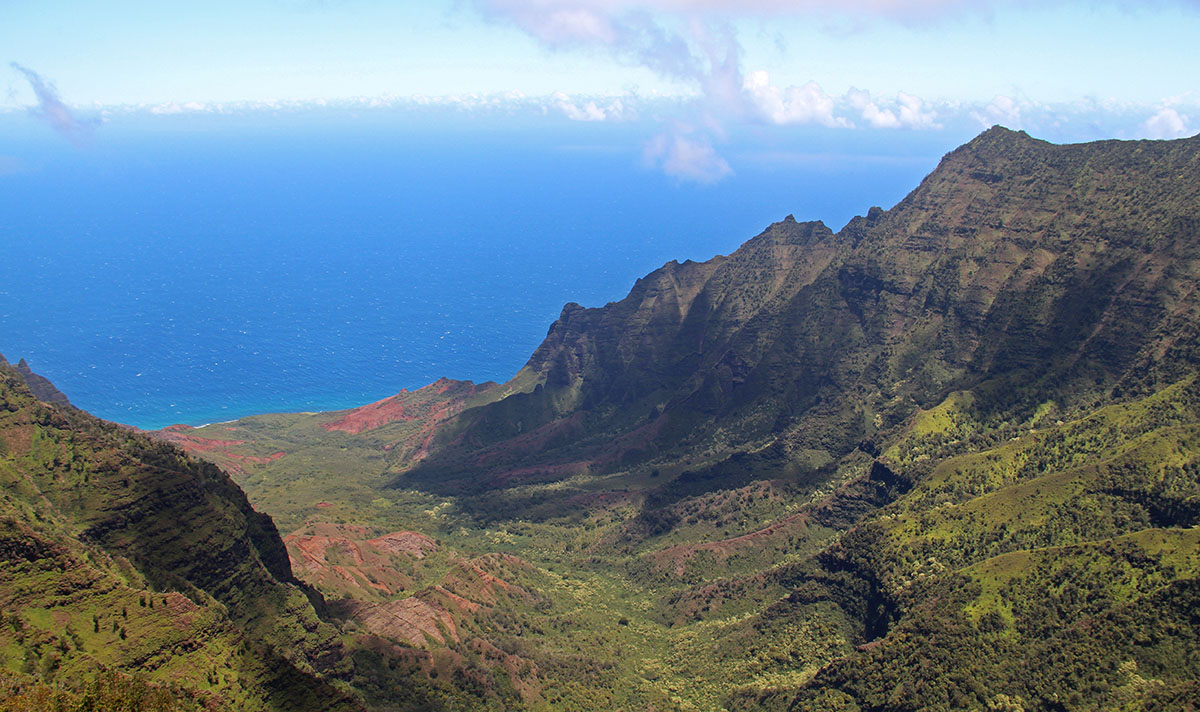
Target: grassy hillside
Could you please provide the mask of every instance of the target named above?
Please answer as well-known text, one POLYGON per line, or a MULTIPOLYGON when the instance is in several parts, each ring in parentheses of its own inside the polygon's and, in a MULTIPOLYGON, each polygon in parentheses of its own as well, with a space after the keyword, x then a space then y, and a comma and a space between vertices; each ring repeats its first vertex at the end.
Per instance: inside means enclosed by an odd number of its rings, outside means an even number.
POLYGON ((0 573, 0 667, 15 685, 49 685, 86 695, 86 684, 110 685, 123 678, 102 677, 102 670, 138 673, 148 682, 174 691, 177 699, 238 709, 357 709, 353 696, 339 690, 332 680, 348 674, 336 630, 319 619, 312 603, 321 599, 292 576, 285 549, 270 518, 253 510, 240 490, 223 472, 174 448, 113 426, 66 406, 36 400, 16 370, 0 364, 0 557, 5 561, 0 573))

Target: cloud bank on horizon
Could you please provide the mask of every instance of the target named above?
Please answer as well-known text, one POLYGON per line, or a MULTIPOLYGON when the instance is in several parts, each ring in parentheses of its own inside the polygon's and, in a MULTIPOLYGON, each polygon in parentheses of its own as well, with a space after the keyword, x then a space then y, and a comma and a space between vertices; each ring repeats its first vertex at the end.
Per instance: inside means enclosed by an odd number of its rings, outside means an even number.
POLYGON ((421 10, 384 0, 327 1, 303 10, 275 0, 243 0, 235 6, 140 14, 119 7, 101 14, 82 0, 46 0, 0 29, 0 40, 16 55, 6 110, 22 107, 77 145, 88 142, 98 122, 79 118, 91 112, 110 117, 130 110, 161 115, 347 108, 401 107, 418 111, 517 112, 587 123, 638 122, 641 161, 683 182, 714 183, 734 173, 739 162, 735 143, 749 135, 793 131, 946 131, 958 134, 999 123, 1057 140, 1100 138, 1176 138, 1200 131, 1200 66, 1187 53, 1186 24, 1200 18, 1200 0, 837 0, 434 0, 421 10), (94 12, 93 21, 116 31, 162 63, 137 67, 104 63, 103 31, 67 36, 56 18, 69 9, 94 12), (61 60, 60 44, 97 60, 93 67, 61 60), (50 77, 91 110, 82 113, 58 92, 50 77), (206 32, 195 31, 178 20, 187 13, 206 32), (257 29, 287 24, 296 33, 257 29))
MULTIPOLYGON (((615 61, 643 67, 665 78, 687 83, 699 93, 699 113, 671 121, 666 131, 650 140, 644 147, 644 157, 668 174, 687 181, 715 182, 733 171, 715 149, 729 122, 816 125, 833 128, 912 129, 941 129, 940 111, 921 97, 899 90, 893 98, 873 97, 870 92, 852 87, 841 97, 830 96, 815 79, 798 86, 776 86, 765 69, 745 70, 733 20, 745 16, 809 18, 815 22, 868 22, 931 23, 956 15, 992 12, 1003 7, 1025 4, 1018 0, 716 0, 474 0, 481 12, 491 20, 511 23, 548 48, 560 51, 581 50, 607 52, 615 61)), ((1013 128, 1023 128, 1036 103, 998 95, 987 105, 967 109, 968 115, 985 126, 1000 122, 1013 128)), ((1141 134, 1150 138, 1175 138, 1195 132, 1189 116, 1166 104, 1139 125, 1141 134)), ((1110 0, 1110 4, 1132 11, 1146 10, 1145 1, 1110 0)), ((563 109, 569 119, 604 120, 598 113, 563 109)), ((1164 0, 1158 3, 1200 8, 1200 0, 1164 0)), ((961 113, 962 106, 944 107, 961 113)))

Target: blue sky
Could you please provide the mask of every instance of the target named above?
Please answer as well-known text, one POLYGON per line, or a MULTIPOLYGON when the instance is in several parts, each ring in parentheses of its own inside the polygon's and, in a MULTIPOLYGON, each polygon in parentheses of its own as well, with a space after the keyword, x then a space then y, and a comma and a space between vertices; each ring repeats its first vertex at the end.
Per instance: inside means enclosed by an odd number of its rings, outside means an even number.
POLYGON ((0 1, 0 44, 6 55, 0 82, 0 110, 32 112, 54 124, 62 110, 102 112, 112 106, 163 112, 229 110, 282 102, 435 100, 450 105, 479 108, 481 96, 582 121, 623 121, 654 118, 662 127, 643 147, 645 159, 684 179, 716 181, 731 170, 718 151, 729 133, 758 125, 809 126, 878 131, 934 131, 999 123, 1053 138, 1172 138, 1200 132, 1200 51, 1200 0, 1097 2, 998 0, 502 0, 432 0, 420 3, 373 0, 216 0, 202 3, 72 0, 0 1), (661 110, 662 97, 679 97, 672 111, 661 110))
POLYGON ((75 0, 8 1, 0 4, 0 45, 11 60, 53 79, 65 96, 78 103, 120 103, 334 98, 365 95, 458 94, 474 92, 613 94, 629 91, 683 93, 697 90, 693 83, 666 75, 606 44, 605 29, 643 23, 693 42, 693 23, 734 28, 744 72, 766 70, 783 87, 815 81, 832 94, 854 87, 885 95, 903 91, 931 100, 981 101, 1005 92, 1044 102, 1088 98, 1153 104, 1194 91, 1200 62, 1193 43, 1200 26, 1200 2, 1176 1, 1109 3, 1053 2, 1041 3, 859 0, 847 2, 690 2, 663 0, 642 3, 590 0, 434 0, 419 3, 366 0, 251 0, 187 3, 75 0), (596 32, 542 20, 557 14, 590 22, 596 32), (822 5, 846 8, 840 13, 821 10, 822 5))

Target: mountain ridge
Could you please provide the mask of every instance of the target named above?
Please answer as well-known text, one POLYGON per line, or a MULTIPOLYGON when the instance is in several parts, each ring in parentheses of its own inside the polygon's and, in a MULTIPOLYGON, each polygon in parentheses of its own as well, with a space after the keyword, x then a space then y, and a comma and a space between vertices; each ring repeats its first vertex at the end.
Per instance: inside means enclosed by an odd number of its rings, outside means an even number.
MULTIPOLYGON (((851 220, 838 234, 819 223, 778 222, 731 254, 701 263, 670 263, 638 281, 625 299, 592 310, 569 304, 524 368, 506 385, 519 394, 464 412, 441 437, 451 455, 444 470, 462 470, 459 452, 469 451, 473 470, 542 460, 567 437, 597 472, 630 463, 630 455, 596 456, 615 436, 644 440, 643 462, 657 452, 719 437, 710 421, 722 419, 721 430, 740 429, 722 449, 726 454, 781 435, 794 447, 823 451, 832 459, 913 413, 916 393, 926 404, 995 374, 1035 368, 1063 337, 1078 344, 1070 362, 1059 365, 1078 381, 1089 368, 1102 380, 1122 376, 1132 386, 1130 349, 1154 336, 1143 331, 1173 310, 1194 308, 1194 298, 1180 284, 1170 303, 1140 303, 1166 280, 1182 281, 1178 262, 1195 259, 1195 245, 1180 238, 1196 221, 1184 208, 1197 204, 1196 181, 1172 181, 1169 173, 1196 177, 1197 138, 1168 142, 1113 142, 1058 146, 995 126, 945 157, 939 167, 894 208, 851 220), (1135 193, 1115 188, 1121 164, 1142 177, 1143 199, 1163 208, 1145 221, 1129 203, 1135 193), (1142 309, 1141 319, 1085 313, 1095 305, 1071 303, 1072 294, 1102 295, 1109 311, 1142 309), (794 432, 806 411, 821 415, 826 432, 818 436, 794 432), (853 392, 859 412, 835 413, 829 395, 853 392), (590 453, 576 441, 584 430, 602 434, 590 453), (1051 192, 1063 195, 1053 210, 1041 204, 1051 192), (1010 328, 1014 320, 1037 329, 1024 334, 1010 328), (856 364, 839 353, 856 349, 856 364), (1093 223, 1089 215, 1119 216, 1093 223), (1097 333, 1082 333, 1099 319, 1097 333), (1138 236, 1155 234, 1153 246, 1138 236)), ((1189 349, 1186 338, 1169 339, 1165 324, 1157 330, 1170 349, 1189 349)), ((1169 368, 1176 358, 1145 359, 1156 369, 1169 368)), ((437 452, 422 467, 437 470, 437 452)))

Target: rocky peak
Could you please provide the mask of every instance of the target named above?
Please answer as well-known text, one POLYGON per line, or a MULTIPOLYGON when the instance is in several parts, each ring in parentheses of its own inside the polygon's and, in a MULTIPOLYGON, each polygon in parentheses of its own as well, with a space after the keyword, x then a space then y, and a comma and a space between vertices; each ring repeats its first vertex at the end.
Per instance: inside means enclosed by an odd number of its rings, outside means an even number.
POLYGON ((14 367, 0 354, 0 365, 12 367, 20 376, 26 385, 37 399, 45 402, 63 405, 70 405, 69 399, 46 378, 34 372, 23 357, 14 367))

